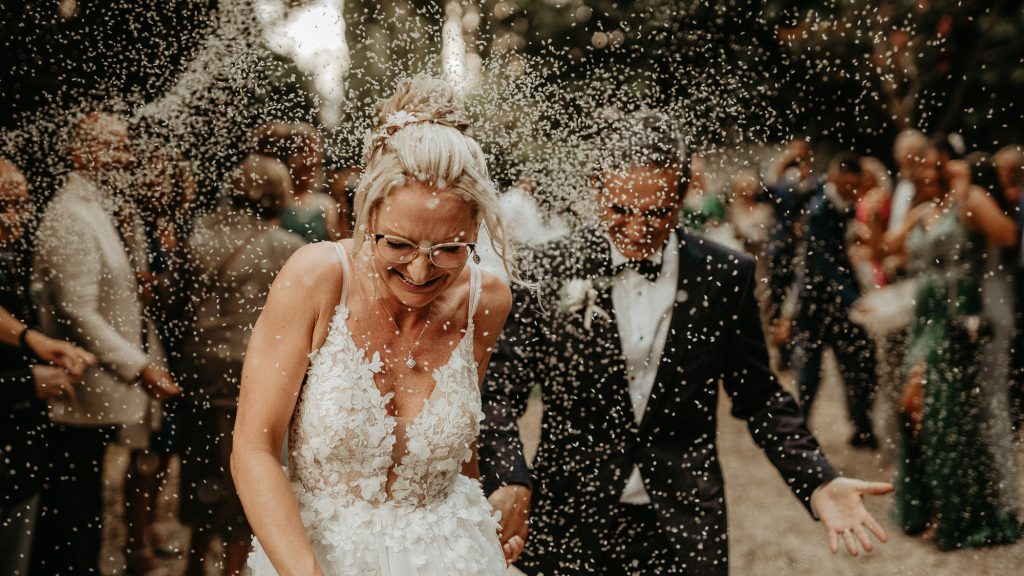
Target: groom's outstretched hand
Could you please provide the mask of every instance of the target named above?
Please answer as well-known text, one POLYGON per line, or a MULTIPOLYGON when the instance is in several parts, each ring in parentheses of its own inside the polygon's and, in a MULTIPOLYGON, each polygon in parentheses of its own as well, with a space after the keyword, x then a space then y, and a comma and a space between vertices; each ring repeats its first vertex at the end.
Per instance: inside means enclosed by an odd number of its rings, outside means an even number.
POLYGON ((873 545, 869 531, 881 542, 886 542, 888 537, 884 529, 865 508, 863 501, 864 495, 884 495, 893 491, 893 486, 888 483, 864 481, 840 477, 834 479, 816 490, 811 499, 812 508, 826 530, 831 551, 836 554, 841 539, 852 556, 857 556, 861 547, 867 552, 872 551, 873 545))
POLYGON ((529 510, 531 495, 530 489, 522 485, 510 484, 497 489, 490 495, 488 499, 493 508, 500 513, 500 540, 507 559, 511 563, 516 561, 524 546, 527 538, 529 510))

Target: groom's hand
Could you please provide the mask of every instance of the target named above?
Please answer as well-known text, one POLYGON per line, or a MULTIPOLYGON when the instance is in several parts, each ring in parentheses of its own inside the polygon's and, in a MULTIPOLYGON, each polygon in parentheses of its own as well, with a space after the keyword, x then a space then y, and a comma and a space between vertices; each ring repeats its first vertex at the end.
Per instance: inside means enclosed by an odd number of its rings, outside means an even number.
POLYGON ((815 491, 811 499, 811 506, 827 532, 830 550, 833 554, 838 551, 840 538, 850 555, 856 556, 862 547, 867 553, 873 550, 873 544, 868 534, 869 530, 880 542, 886 542, 888 537, 885 531, 864 507, 863 500, 864 495, 883 495, 893 491, 893 487, 890 483, 868 482, 846 478, 836 478, 815 491))
MULTIPOLYGON (((511 484, 495 490, 488 499, 493 508, 501 513, 500 522, 501 529, 500 540, 504 548, 514 537, 518 537, 518 542, 511 542, 517 544, 520 551, 527 538, 529 509, 531 497, 531 492, 526 486, 511 484)), ((518 558, 518 552, 514 555, 518 558)), ((509 560, 514 562, 515 558, 509 560)))

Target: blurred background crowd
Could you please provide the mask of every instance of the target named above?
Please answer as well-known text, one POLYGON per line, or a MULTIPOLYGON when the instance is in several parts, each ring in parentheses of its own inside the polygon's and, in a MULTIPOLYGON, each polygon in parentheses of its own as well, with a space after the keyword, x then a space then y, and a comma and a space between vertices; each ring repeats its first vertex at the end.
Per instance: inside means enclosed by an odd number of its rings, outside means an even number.
MULTIPOLYGON (((317 130, 308 124, 267 123, 253 132, 250 149, 209 208, 197 209, 193 161, 164 149, 148 152, 134 145, 129 124, 117 115, 100 112, 81 115, 70 129, 66 182, 45 206, 32 201, 26 177, 9 160, 0 160, 0 257, 4 261, 0 321, 4 364, 0 384, 4 406, 4 561, 24 571, 31 559, 35 573, 60 572, 62 566, 96 566, 101 542, 105 450, 113 443, 127 448, 130 458, 124 489, 126 524, 123 558, 130 573, 159 570, 162 545, 153 529, 159 492, 177 494, 179 521, 192 529, 188 573, 200 573, 211 542, 216 539, 226 573, 240 573, 251 538, 228 471, 233 419, 247 338, 276 272, 300 245, 351 236, 351 203, 359 169, 328 170, 317 130), (181 463, 176 486, 165 486, 173 460, 181 463), (141 383, 126 392, 116 381, 141 383)), ((1016 542, 1020 534, 1017 464, 1024 411, 1024 258, 1020 252, 1024 229, 1024 150, 1012 144, 992 153, 964 150, 957 134, 927 136, 909 128, 896 138, 892 173, 881 159, 845 152, 816 160, 810 139, 793 139, 764 170, 739 169, 720 188, 711 187, 704 160, 696 155, 679 225, 758 258, 762 304, 777 373, 791 375, 803 408, 809 415, 822 374, 824 353, 831 349, 846 389, 852 449, 881 450, 899 465, 895 515, 908 534, 920 534, 945 549, 1016 542), (970 522, 935 523, 936 510, 951 517, 1002 518, 999 532, 973 530, 970 522)), ((561 236, 572 214, 543 214, 533 197, 538 193, 527 174, 502 197, 515 236, 536 247, 561 236)))
MULTIPOLYGON (((758 258, 762 307, 776 371, 793 384, 808 414, 830 354, 846 388, 851 450, 873 450, 898 468, 894 515, 902 528, 945 549, 1011 543, 1020 537, 1018 475, 1024 408, 1024 222, 1022 125, 1012 96, 1024 81, 1022 2, 881 2, 862 19, 871 2, 732 2, 724 13, 710 2, 659 12, 628 2, 381 2, 345 2, 278 2, 284 14, 312 6, 344 4, 351 63, 347 97, 365 114, 368 99, 389 91, 404 59, 415 62, 424 22, 459 23, 470 64, 514 54, 520 65, 560 44, 565 64, 546 79, 583 98, 584 88, 573 84, 577 70, 627 70, 621 82, 655 69, 656 104, 686 100, 697 88, 746 96, 691 104, 715 127, 694 129, 709 151, 695 156, 680 225, 758 258), (763 123, 762 109, 784 111, 765 127, 760 145, 733 145, 734 127, 763 123), (651 22, 667 34, 637 37, 633 31, 651 22), (753 79, 775 82, 770 97, 753 79), (725 68, 753 71, 731 77, 725 68)), ((10 47, 5 57, 0 187, 0 573, 59 574, 67 567, 143 574, 166 570, 166 557, 183 557, 189 574, 202 574, 208 555, 225 574, 240 574, 251 538, 230 479, 227 462, 243 352, 271 281, 290 254, 302 244, 350 237, 362 131, 294 52, 274 51, 257 38, 259 57, 243 66, 247 81, 203 81, 189 93, 193 109, 184 121, 162 96, 174 90, 205 37, 231 25, 229 2, 179 2, 151 11, 120 4, 106 10, 83 2, 5 4, 1 27, 10 47), (111 446, 128 455, 123 492, 126 532, 117 538, 115 558, 100 558, 108 464, 111 446), (167 508, 192 534, 187 548, 156 527, 167 508), (73 113, 52 124, 38 120, 55 109, 73 113), (148 71, 151 60, 173 71, 163 75, 148 71), (124 41, 130 28, 151 42, 124 41), (241 95, 222 101, 225 84, 241 95)), ((582 217, 586 190, 562 191, 548 164, 532 159, 552 152, 542 147, 510 150, 483 135, 515 237, 533 248, 558 237, 582 217)), ((511 123, 515 116, 500 102, 473 109, 511 123)))

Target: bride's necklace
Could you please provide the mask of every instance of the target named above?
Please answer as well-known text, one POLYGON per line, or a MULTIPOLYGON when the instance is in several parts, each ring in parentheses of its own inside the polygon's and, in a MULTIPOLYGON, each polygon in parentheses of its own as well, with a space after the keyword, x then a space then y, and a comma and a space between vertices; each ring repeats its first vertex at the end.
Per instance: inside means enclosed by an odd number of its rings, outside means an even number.
MULTIPOLYGON (((417 349, 425 331, 430 324, 430 316, 433 305, 433 301, 428 309, 425 323, 411 348, 408 351, 405 364, 409 369, 413 369, 417 364, 414 354, 417 349)), ((395 328, 396 335, 400 334, 400 329, 396 321, 393 316, 378 299, 379 305, 391 321, 395 328)))

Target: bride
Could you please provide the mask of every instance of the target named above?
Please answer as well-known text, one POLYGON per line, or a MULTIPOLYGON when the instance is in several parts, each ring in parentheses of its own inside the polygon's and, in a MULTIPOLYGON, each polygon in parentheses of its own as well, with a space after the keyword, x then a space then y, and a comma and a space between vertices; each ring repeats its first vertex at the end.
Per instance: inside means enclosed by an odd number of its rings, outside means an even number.
POLYGON ((497 200, 479 145, 465 133, 469 125, 451 87, 439 80, 418 76, 400 83, 394 96, 376 105, 376 125, 367 142, 365 174, 356 193, 356 229, 366 236, 305 246, 293 255, 271 287, 264 310, 254 328, 245 361, 230 467, 255 538, 249 565, 255 575, 491 575, 502 574, 522 550, 523 540, 514 538, 502 548, 497 537, 498 524, 480 486, 475 443, 481 417, 480 382, 511 305, 510 287, 475 266, 475 241, 482 222, 513 281, 520 282, 498 214, 497 200), (278 459, 288 431, 288 468, 283 472, 278 459))

